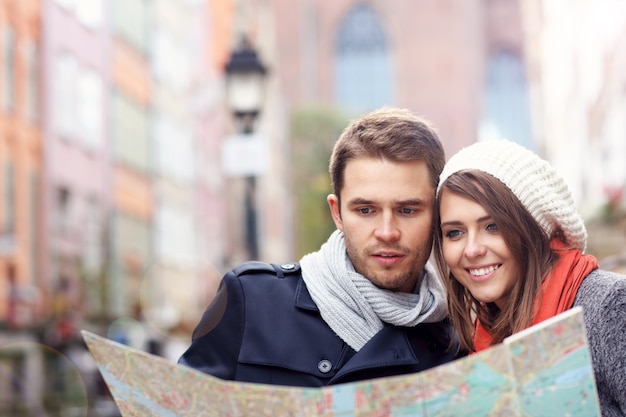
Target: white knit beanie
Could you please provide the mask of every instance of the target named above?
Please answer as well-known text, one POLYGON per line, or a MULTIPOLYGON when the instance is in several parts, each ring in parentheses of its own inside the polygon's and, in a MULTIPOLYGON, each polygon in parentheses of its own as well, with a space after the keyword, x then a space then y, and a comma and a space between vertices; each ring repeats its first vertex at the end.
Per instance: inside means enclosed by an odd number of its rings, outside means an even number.
POLYGON ((449 176, 458 171, 475 169, 490 174, 506 185, 516 196, 523 205, 550 237, 558 227, 563 231, 567 244, 583 251, 586 249, 587 234, 585 226, 577 211, 570 191, 564 180, 548 162, 529 150, 513 142, 506 140, 489 140, 475 143, 459 151, 448 160, 441 174, 437 192, 439 193, 442 185, 449 176))

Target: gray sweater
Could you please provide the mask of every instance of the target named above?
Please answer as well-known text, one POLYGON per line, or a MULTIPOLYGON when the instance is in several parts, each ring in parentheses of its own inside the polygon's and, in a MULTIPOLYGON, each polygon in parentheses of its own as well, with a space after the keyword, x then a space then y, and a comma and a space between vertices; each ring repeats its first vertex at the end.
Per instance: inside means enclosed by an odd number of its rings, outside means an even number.
POLYGON ((582 306, 599 398, 602 417, 626 417, 626 276, 603 270, 595 270, 585 278, 576 296, 574 306, 582 306))

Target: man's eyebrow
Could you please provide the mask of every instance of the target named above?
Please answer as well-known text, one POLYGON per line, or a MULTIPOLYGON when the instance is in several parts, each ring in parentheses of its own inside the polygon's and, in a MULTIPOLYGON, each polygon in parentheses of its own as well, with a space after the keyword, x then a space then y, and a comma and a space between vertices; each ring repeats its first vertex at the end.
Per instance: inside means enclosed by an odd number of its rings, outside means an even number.
POLYGON ((401 200, 397 201, 397 205, 408 206, 415 206, 424 205, 425 203, 426 202, 422 199, 411 199, 407 200, 401 200))
POLYGON ((366 205, 373 204, 374 202, 374 200, 370 200, 363 198, 358 197, 353 199, 352 199, 347 202, 348 205, 366 205))
MULTIPOLYGON (((424 200, 420 199, 409 199, 407 200, 398 200, 394 201, 394 204, 400 206, 419 206, 425 204, 424 200)), ((377 202, 374 200, 357 197, 347 202, 348 205, 367 205, 374 204, 377 202)))

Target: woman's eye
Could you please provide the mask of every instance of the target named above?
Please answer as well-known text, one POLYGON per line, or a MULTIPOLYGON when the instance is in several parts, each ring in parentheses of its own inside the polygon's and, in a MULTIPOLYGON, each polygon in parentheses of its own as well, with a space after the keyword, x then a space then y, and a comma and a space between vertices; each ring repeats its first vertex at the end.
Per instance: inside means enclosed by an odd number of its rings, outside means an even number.
POLYGON ((445 233, 445 237, 448 238, 452 239, 457 237, 461 235, 461 231, 457 230, 450 230, 445 233))
POLYGON ((493 223, 491 223, 487 225, 487 230, 491 231, 495 231, 494 232, 499 230, 497 224, 493 223))

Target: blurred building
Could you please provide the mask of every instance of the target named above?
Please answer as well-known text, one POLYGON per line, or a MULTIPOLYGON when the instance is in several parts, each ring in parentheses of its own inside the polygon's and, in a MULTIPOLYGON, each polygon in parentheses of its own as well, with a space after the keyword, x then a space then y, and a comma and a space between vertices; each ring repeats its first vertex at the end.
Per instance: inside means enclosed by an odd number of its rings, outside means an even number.
MULTIPOLYGON (((78 322, 105 323, 121 316, 136 316, 148 299, 180 291, 177 303, 183 306, 206 302, 197 287, 216 285, 205 278, 246 256, 241 239, 242 219, 228 212, 226 201, 237 180, 225 180, 220 154, 224 138, 234 132, 233 122, 224 102, 224 67, 235 45, 236 0, 217 2, 205 0, 168 1, 164 0, 63 0, 25 1, 5 0, 0 5, 0 28, 2 32, 0 128, 5 132, 0 139, 0 188, 3 198, 0 207, 0 296, 25 303, 0 303, 0 322, 8 326, 11 319, 22 328, 33 328, 69 315, 78 322), (154 292, 143 291, 153 284, 154 292)), ((265 258, 288 252, 285 223, 286 192, 270 178, 261 180, 261 233, 270 237, 263 242, 261 255, 265 258), (271 201, 279 194, 274 210, 271 201)), ((272 111, 263 111, 260 132, 281 139, 279 146, 285 147, 287 121, 273 122, 272 111)), ((279 154, 277 166, 286 165, 279 154)), ((285 177, 281 170, 274 178, 285 177)))
POLYGON ((225 255, 220 239, 222 210, 219 196, 222 186, 215 154, 222 134, 221 109, 215 105, 219 94, 218 69, 211 50, 212 28, 211 1, 149 1, 55 0, 44 2, 43 25, 45 36, 44 61, 51 70, 43 72, 47 104, 43 127, 46 136, 44 190, 45 253, 42 264, 42 276, 48 277, 52 294, 58 307, 51 313, 57 317, 65 311, 77 312, 79 320, 109 322, 123 315, 140 320, 146 309, 160 306, 154 320, 167 327, 177 325, 176 307, 199 303, 198 289, 207 273, 196 268, 199 263, 220 267, 225 255), (173 300, 177 300, 178 306, 167 306, 173 300))
MULTIPOLYGON (((283 81, 281 69, 284 63, 280 49, 283 45, 279 41, 275 16, 276 11, 271 3, 245 0, 232 0, 228 2, 214 2, 231 5, 229 12, 230 24, 227 30, 229 41, 224 52, 221 68, 240 50, 243 38, 248 40, 252 50, 266 70, 261 86, 262 94, 260 107, 253 121, 255 138, 266 145, 264 152, 252 157, 255 164, 264 166, 263 172, 255 175, 255 188, 252 194, 255 219, 251 223, 243 203, 249 190, 246 175, 231 175, 227 166, 222 166, 225 183, 225 192, 223 198, 227 208, 226 225, 227 235, 222 237, 227 245, 226 265, 231 266, 250 259, 250 251, 243 243, 252 240, 248 228, 256 222, 255 234, 258 241, 258 260, 270 262, 292 261, 294 256, 292 218, 292 204, 289 150, 290 143, 289 138, 290 117, 293 106, 285 100, 285 93, 293 87, 283 81)), ((232 109, 227 108, 228 97, 225 90, 222 104, 229 113, 225 114, 227 136, 224 143, 233 136, 241 133, 232 109)), ((245 166, 235 170, 246 170, 245 166)))
POLYGON ((37 321, 43 295, 40 291, 42 281, 39 262, 41 251, 39 242, 40 184, 42 173, 42 150, 40 72, 41 29, 39 25, 40 5, 38 1, 1 1, 0 6, 0 230, 0 300, 0 323, 3 327, 14 328, 31 325, 37 321))
POLYGON ((7 349, 9 343, 29 341, 69 355, 71 347, 80 344, 79 329, 89 329, 147 349, 166 339, 168 333, 196 321, 218 283, 216 276, 228 258, 223 204, 225 188, 219 161, 219 149, 228 127, 222 101, 222 70, 230 47, 232 6, 205 0, 168 1, 164 0, 64 0, 22 1, 8 0, 0 2, 0 228, 0 364, 13 371, 0 376, 0 409, 6 400, 21 401, 26 395, 7 390, 15 379, 27 381, 29 398, 36 402, 62 377, 52 376, 59 361, 46 365, 37 349, 7 349), (143 340, 136 338, 137 326, 145 328, 143 340))
POLYGON ((224 255, 224 244, 220 241, 224 212, 220 196, 222 187, 216 143, 222 138, 221 112, 216 102, 217 74, 218 69, 214 67, 211 46, 212 35, 208 2, 175 2, 164 0, 155 0, 151 5, 150 48, 149 52, 152 81, 150 88, 152 92, 151 125, 153 141, 153 153, 152 190, 154 201, 152 248, 153 252, 151 264, 141 269, 141 291, 136 292, 134 299, 142 301, 143 312, 154 326, 166 330, 182 321, 196 320, 209 298, 210 286, 218 282, 211 274, 214 269, 221 266, 224 255))
POLYGON ((41 25, 42 30, 41 67, 47 69, 40 74, 42 81, 42 112, 41 123, 43 138, 42 189, 40 211, 42 252, 39 273, 46 284, 41 287, 49 301, 47 318, 54 326, 69 321, 77 326, 84 317, 103 314, 105 309, 102 287, 102 274, 105 263, 107 229, 112 198, 111 187, 112 174, 109 120, 110 116, 111 42, 108 22, 109 12, 100 1, 59 1, 42 2, 41 25))
POLYGON ((575 2, 559 1, 524 0, 523 5, 523 18, 525 30, 525 48, 527 52, 529 88, 531 93, 536 142, 543 153, 567 179, 576 199, 587 216, 598 215, 598 206, 611 204, 624 206, 623 196, 626 180, 626 3, 618 0, 587 0, 575 2), (568 13, 563 13, 563 7, 568 7, 568 13))
POLYGON ((278 68, 286 99, 291 107, 313 102, 336 106, 354 115, 382 105, 393 105, 408 108, 430 119, 439 130, 448 154, 480 138, 498 135, 505 136, 531 146, 530 113, 526 92, 523 40, 519 2, 514 0, 483 1, 428 1, 378 0, 364 1, 342 0, 271 0, 275 19, 278 68))
POLYGON ((406 107, 429 118, 439 130, 448 155, 477 140, 506 137, 536 151, 552 162, 567 179, 582 210, 591 217, 600 205, 622 194, 626 183, 626 115, 625 111, 626 12, 623 2, 616 0, 587 0, 578 2, 535 0, 449 1, 357 0, 248 0, 250 4, 271 8, 272 19, 256 31, 275 30, 275 53, 272 57, 281 85, 280 92, 288 109, 312 103, 321 103, 355 115, 382 105, 406 107))
MULTIPOLYGON (((267 170, 256 179, 256 217, 260 261, 293 261, 289 125, 294 111, 313 104, 352 117, 383 105, 406 107, 432 121, 440 133, 448 155, 477 140, 503 136, 535 150, 554 163, 566 177, 585 212, 591 213, 611 196, 620 197, 626 183, 626 14, 621 0, 421 0, 0 0, 0 347, 12 341, 41 341, 58 347, 76 338, 78 328, 92 329, 146 349, 153 347, 149 336, 161 340, 179 330, 187 336, 215 288, 223 270, 248 259, 244 210, 245 179, 227 174, 221 154, 225 141, 238 130, 226 102, 224 68, 244 34, 267 69, 264 100, 254 129, 268 143, 267 170), (137 326, 147 328, 142 340, 130 334, 137 326)), ((0 350, 0 365, 19 363, 17 372, 27 372, 35 396, 41 394, 42 357, 24 348, 12 362, 16 350, 0 350)), ((8 379, 0 376, 0 392, 7 392, 8 379)))
POLYGON ((31 382, 30 388, 32 396, 39 397, 45 389, 39 376, 43 370, 42 356, 28 347, 38 341, 35 335, 25 330, 37 324, 44 314, 48 299, 42 288, 47 284, 40 273, 40 259, 42 252, 40 241, 40 201, 43 154, 42 150, 40 68, 40 56, 42 36, 40 24, 40 2, 32 0, 19 1, 2 0, 0 4, 0 414, 7 415, 17 403, 15 398, 22 398, 22 390, 16 382, 16 377, 27 379, 31 382))

